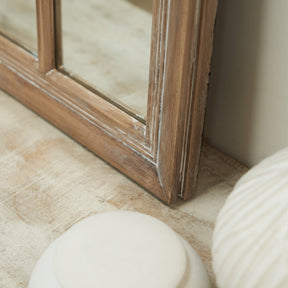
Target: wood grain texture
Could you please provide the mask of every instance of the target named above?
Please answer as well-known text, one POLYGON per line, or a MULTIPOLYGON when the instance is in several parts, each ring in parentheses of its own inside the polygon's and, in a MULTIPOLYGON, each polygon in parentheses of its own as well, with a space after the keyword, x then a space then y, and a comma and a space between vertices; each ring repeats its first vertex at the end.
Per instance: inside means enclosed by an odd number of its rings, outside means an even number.
POLYGON ((160 124, 159 137, 160 138, 158 156, 157 160, 159 173, 162 177, 164 188, 174 199, 179 196, 185 199, 191 198, 194 195, 196 184, 205 111, 205 107, 209 72, 210 68, 210 58, 212 54, 212 45, 214 22, 216 14, 217 1, 187 1, 171 1, 169 7, 169 18, 167 36, 167 46, 165 50, 166 56, 166 66, 163 76, 163 89, 162 110, 159 117, 160 124))
POLYGON ((184 141, 185 145, 183 148, 183 158, 185 162, 183 166, 184 169, 181 193, 181 196, 184 200, 193 197, 193 191, 196 191, 198 171, 198 164, 200 155, 199 150, 201 143, 205 113, 207 93, 209 80, 210 64, 210 59, 212 52, 214 28, 217 6, 217 2, 215 1, 206 0, 201 2, 201 11, 199 17, 199 35, 196 52, 194 74, 191 79, 191 83, 190 90, 192 94, 197 96, 192 98, 188 114, 186 120, 186 132, 184 141))
MULTIPOLYGON (((9 62, 9 66, 5 61, 0 64, 0 72, 2 76, 0 79, 0 85, 4 90, 13 95, 20 101, 62 130, 93 151, 98 153, 98 155, 113 165, 124 173, 128 174, 131 178, 151 191, 158 191, 159 198, 165 200, 170 200, 163 194, 162 196, 162 190, 153 161, 142 155, 134 149, 124 140, 120 141, 119 132, 114 124, 109 126, 114 128, 113 134, 102 124, 87 112, 82 104, 81 109, 76 103, 72 103, 67 95, 56 89, 54 85, 44 80, 48 77, 40 78, 40 75, 34 75, 22 70, 20 75, 15 72, 21 69, 16 61, 16 63, 9 62)), ((111 121, 120 120, 116 116, 122 111, 111 105, 110 113, 111 121)), ((101 111, 109 108, 102 105, 101 111)), ((128 115, 123 112, 123 118, 128 118, 128 115)), ((123 125, 124 121, 119 121, 123 125)), ((134 121, 132 117, 130 121, 134 121)), ((110 104, 106 101, 105 104, 110 104)))
POLYGON ((186 0, 180 1, 160 0, 154 1, 153 17, 152 45, 147 123, 145 125, 139 121, 91 91, 55 69, 55 41, 59 36, 55 36, 53 6, 53 1, 39 1, 37 3, 39 34, 39 69, 34 64, 38 62, 33 56, 0 36, 0 87, 48 120, 154 194, 167 204, 175 203, 178 195, 185 199, 190 198, 195 191, 205 107, 207 83, 212 46, 212 36, 217 0, 186 0))
POLYGON ((199 173, 199 183, 197 187, 197 196, 188 201, 179 200, 177 204, 168 207, 151 195, 146 191, 80 145, 12 98, 0 91, 0 250, 0 288, 26 288, 33 268, 41 254, 51 242, 77 222, 91 215, 105 211, 118 210, 129 210, 141 212, 153 216, 167 224, 191 244, 197 251, 203 260, 209 272, 212 283, 215 283, 211 263, 211 252, 212 236, 215 219, 234 185, 247 169, 242 166, 234 160, 205 144, 202 149, 199 173))

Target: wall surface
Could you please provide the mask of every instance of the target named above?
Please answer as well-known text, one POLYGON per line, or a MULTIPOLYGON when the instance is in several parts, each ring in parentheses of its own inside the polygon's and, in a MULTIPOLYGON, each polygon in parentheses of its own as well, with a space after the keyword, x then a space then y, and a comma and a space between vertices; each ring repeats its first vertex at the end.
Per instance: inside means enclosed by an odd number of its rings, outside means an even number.
POLYGON ((216 26, 214 48, 205 127, 205 135, 208 141, 250 167, 274 152, 288 145, 288 51, 288 0, 220 0, 216 26))

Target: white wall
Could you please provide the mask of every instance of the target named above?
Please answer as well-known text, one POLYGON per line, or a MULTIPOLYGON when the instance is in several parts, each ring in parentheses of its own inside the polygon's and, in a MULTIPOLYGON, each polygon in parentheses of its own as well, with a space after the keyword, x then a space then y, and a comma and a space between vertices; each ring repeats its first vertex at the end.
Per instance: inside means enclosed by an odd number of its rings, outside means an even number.
POLYGON ((252 166, 267 156, 283 147, 288 146, 288 0, 220 0, 217 19, 212 64, 205 128, 205 135, 209 142, 228 153, 247 165, 252 166))

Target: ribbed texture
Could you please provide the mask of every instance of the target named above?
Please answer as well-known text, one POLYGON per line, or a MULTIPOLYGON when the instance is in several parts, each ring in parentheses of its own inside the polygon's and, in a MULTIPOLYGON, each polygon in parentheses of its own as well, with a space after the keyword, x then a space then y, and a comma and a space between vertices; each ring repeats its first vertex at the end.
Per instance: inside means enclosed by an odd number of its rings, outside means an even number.
POLYGON ((288 148, 287 148, 268 158, 252 169, 238 181, 232 193, 228 198, 218 217, 213 237, 212 258, 213 256, 213 268, 216 275, 217 283, 220 288, 288 288, 288 148))

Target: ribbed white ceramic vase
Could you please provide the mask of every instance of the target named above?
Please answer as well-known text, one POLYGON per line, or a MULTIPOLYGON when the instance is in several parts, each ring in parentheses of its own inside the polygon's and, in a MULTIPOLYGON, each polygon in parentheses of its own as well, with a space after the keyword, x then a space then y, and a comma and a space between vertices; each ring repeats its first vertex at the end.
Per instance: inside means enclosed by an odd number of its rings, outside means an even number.
POLYGON ((89 217, 75 225, 52 243, 41 257, 35 267, 30 280, 29 288, 109 288, 211 288, 209 278, 201 259, 190 245, 165 224, 150 216, 136 212, 120 211, 103 213, 89 217))
POLYGON ((288 147, 263 161, 252 169, 239 180, 232 193, 228 198, 218 217, 213 237, 212 258, 213 256, 213 267, 219 288, 288 288, 288 147))

